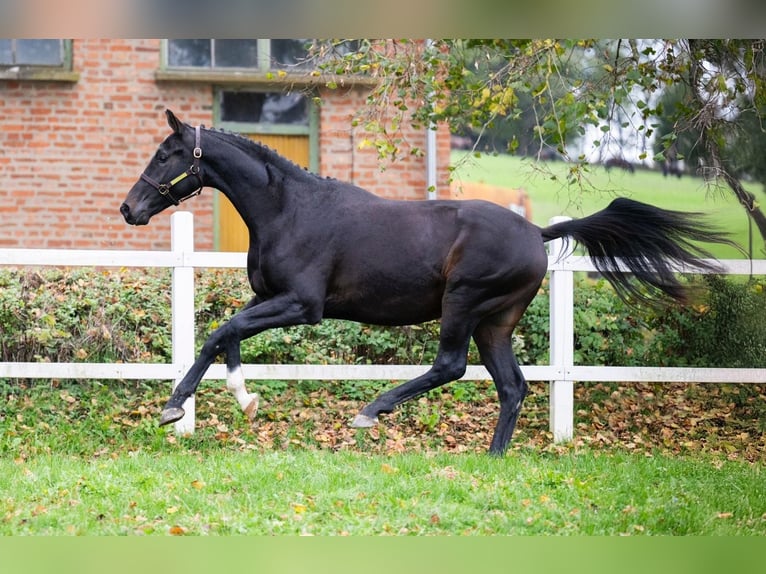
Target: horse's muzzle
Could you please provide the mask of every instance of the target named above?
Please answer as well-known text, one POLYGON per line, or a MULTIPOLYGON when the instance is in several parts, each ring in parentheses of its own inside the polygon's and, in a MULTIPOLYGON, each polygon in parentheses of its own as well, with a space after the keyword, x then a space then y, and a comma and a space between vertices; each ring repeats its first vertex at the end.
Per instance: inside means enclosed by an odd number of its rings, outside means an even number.
POLYGON ((120 207, 120 212, 124 218, 127 223, 131 225, 144 225, 148 223, 149 218, 145 218, 136 217, 132 212, 130 206, 126 203, 122 203, 120 207))

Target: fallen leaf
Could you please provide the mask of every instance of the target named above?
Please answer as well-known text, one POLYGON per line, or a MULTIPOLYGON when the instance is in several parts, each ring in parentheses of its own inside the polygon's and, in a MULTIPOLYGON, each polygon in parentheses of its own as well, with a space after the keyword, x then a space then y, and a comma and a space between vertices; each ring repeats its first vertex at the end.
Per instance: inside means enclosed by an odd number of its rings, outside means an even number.
POLYGON ((60 398, 66 402, 70 404, 74 403, 78 400, 77 399, 69 394, 65 391, 60 392, 60 398))
POLYGON ((182 527, 177 525, 173 525, 175 526, 170 527, 168 531, 170 535, 176 536, 180 536, 184 535, 187 531, 182 527))

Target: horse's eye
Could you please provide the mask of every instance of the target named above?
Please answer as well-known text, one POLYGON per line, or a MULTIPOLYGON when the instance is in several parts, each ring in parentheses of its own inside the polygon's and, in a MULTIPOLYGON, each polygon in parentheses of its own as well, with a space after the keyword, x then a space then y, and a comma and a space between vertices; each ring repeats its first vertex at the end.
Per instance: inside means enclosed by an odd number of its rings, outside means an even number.
POLYGON ((168 159, 168 154, 164 152, 158 152, 157 157, 158 161, 162 163, 166 162, 168 159))

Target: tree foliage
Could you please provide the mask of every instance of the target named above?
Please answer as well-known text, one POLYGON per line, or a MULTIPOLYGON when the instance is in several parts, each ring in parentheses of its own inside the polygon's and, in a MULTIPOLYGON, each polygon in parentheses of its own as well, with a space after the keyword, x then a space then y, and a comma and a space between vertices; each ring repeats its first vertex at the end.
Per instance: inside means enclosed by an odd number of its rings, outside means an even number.
POLYGON ((766 109, 764 40, 688 39, 657 40, 529 39, 442 39, 430 41, 398 40, 361 40, 357 50, 329 58, 333 42, 316 44, 315 52, 322 57, 320 68, 335 78, 365 74, 378 80, 355 121, 375 136, 374 142, 382 158, 396 158, 404 136, 399 128, 407 122, 421 129, 445 121, 454 132, 469 129, 480 138, 503 122, 516 122, 526 137, 509 136, 509 150, 539 156, 545 150, 556 150, 572 163, 567 183, 586 188, 589 151, 571 145, 586 134, 599 133, 590 143, 610 154, 630 143, 640 149, 639 161, 662 161, 669 151, 694 160, 690 164, 704 172, 708 180, 733 193, 766 239, 766 220, 753 194, 744 188, 743 177, 764 181, 764 169, 752 145, 764 139, 763 116, 766 109))

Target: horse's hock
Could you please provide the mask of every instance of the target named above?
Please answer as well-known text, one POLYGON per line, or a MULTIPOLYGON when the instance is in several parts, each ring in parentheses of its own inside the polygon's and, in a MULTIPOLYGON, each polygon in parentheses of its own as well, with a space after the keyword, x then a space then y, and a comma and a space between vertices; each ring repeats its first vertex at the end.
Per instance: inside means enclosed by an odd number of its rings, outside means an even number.
POLYGON ((531 222, 532 218, 532 206, 530 197, 523 188, 510 188, 475 182, 452 182, 450 190, 450 198, 459 200, 468 199, 481 199, 492 202, 507 208, 521 215, 531 222))

